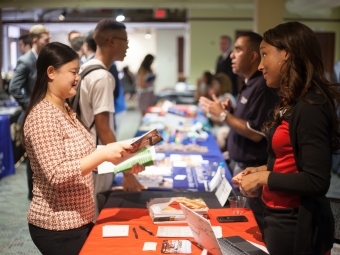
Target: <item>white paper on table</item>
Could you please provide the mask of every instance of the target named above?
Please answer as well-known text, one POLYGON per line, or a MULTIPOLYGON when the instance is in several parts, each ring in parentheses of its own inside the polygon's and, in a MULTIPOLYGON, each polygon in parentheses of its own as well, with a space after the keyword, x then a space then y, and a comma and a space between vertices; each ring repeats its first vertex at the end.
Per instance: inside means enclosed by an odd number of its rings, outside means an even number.
POLYGON ((221 180, 222 178, 222 174, 225 174, 220 171, 222 171, 220 167, 218 167, 217 170, 214 175, 212 179, 208 184, 209 188, 209 192, 210 191, 216 190, 215 189, 221 180))
POLYGON ((230 184, 224 176, 222 180, 222 181, 219 186, 215 194, 219 202, 222 207, 224 206, 227 200, 232 189, 231 185, 230 184))
POLYGON ((145 251, 156 251, 157 243, 158 242, 145 242, 142 250, 145 251))
POLYGON ((175 180, 180 180, 181 181, 186 179, 187 177, 187 175, 186 175, 179 174, 175 176, 174 179, 175 180))
POLYGON ((205 249, 203 249, 201 253, 201 255, 207 255, 208 253, 209 252, 205 249))
POLYGON ((252 242, 248 240, 247 241, 258 248, 262 250, 268 254, 269 254, 269 253, 266 247, 262 245, 260 245, 256 243, 252 242))
POLYGON ((128 236, 129 232, 129 225, 104 225, 102 228, 102 233, 103 237, 117 237, 128 236))
MULTIPOLYGON (((189 226, 159 226, 157 232, 156 236, 159 237, 193 237, 192 231, 191 230, 189 226)), ((222 230, 221 226, 212 226, 213 230, 216 237, 217 238, 221 238, 222 236, 222 230)))

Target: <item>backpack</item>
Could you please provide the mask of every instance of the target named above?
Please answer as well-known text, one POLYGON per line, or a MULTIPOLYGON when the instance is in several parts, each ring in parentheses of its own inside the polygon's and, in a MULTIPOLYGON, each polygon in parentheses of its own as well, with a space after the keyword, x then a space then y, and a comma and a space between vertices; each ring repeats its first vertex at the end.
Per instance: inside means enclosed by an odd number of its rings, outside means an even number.
MULTIPOLYGON (((78 82, 76 95, 72 97, 67 99, 67 102, 71 108, 75 111, 78 119, 81 120, 81 113, 79 101, 80 101, 80 92, 81 82, 84 78, 86 75, 95 70, 97 70, 102 69, 107 70, 106 68, 101 65, 91 65, 89 66, 84 68, 83 71, 79 74, 80 78, 78 82)), ((94 119, 91 125, 90 124, 89 131, 94 125, 94 121, 95 123, 94 119)))

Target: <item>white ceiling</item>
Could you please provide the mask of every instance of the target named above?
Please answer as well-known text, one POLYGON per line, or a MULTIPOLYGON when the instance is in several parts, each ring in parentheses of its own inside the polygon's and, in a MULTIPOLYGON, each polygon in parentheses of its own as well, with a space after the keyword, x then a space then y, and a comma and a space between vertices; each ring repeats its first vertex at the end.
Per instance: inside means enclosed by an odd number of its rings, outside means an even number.
MULTIPOLYGON (((0 7, 9 7, 2 9, 2 21, 5 23, 20 22, 20 20, 31 20, 37 22, 42 19, 51 22, 43 24, 49 28, 52 33, 56 33, 75 29, 84 32, 94 28, 97 21, 101 19, 98 15, 106 15, 110 16, 109 10, 125 7, 126 8, 133 6, 136 8, 174 8, 178 9, 183 8, 211 8, 216 9, 220 8, 235 9, 254 9, 254 0, 95 0, 97 1, 89 0, 60 0, 56 1, 48 0, 0 0, 0 7), (78 23, 72 23, 58 22, 58 17, 64 7, 57 8, 59 5, 64 6, 68 6, 67 11, 75 18, 79 18, 78 23), (102 10, 103 14, 99 11, 94 15, 90 13, 86 6, 90 6, 95 4, 97 10, 102 10), (82 8, 79 8, 80 2, 82 3, 82 8), (107 9, 98 9, 100 8, 109 8, 107 9), (38 6, 40 8, 32 8, 38 6), (53 21, 57 23, 50 23, 53 21)), ((331 14, 331 9, 340 6, 340 0, 286 0, 285 7, 289 12, 298 14, 309 17, 320 16, 326 17, 331 14)), ((148 28, 179 29, 184 28, 185 23, 132 23, 126 22, 128 32, 138 31, 138 29, 148 28)), ((27 29, 31 27, 33 23, 13 24, 22 28, 27 29)))
MULTIPOLYGON (((51 33, 62 33, 71 31, 76 30, 82 33, 85 33, 95 28, 97 22, 90 22, 88 23, 40 23, 48 28, 51 33)), ((136 33, 140 32, 145 33, 145 29, 184 29, 186 26, 186 24, 177 22, 178 23, 125 23, 127 32, 130 33, 136 33)), ((29 30, 35 23, 16 23, 11 25, 22 28, 22 29, 29 30)))
POLYGON ((159 8, 229 8, 237 8, 237 6, 248 5, 253 6, 253 0, 95 0, 97 1, 89 0, 57 0, 59 1, 51 0, 0 0, 0 8, 12 7, 27 8, 62 8, 66 7, 75 8, 140 8, 148 9, 159 8))

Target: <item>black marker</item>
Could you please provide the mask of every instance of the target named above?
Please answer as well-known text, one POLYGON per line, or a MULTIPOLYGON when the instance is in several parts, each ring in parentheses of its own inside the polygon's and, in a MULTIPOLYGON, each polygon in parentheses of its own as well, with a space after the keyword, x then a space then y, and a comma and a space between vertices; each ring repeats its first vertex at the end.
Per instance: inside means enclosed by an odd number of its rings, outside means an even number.
POLYGON ((151 235, 154 235, 153 232, 147 229, 143 226, 140 225, 139 228, 147 232, 151 235))
POLYGON ((138 236, 137 232, 135 228, 133 228, 133 231, 136 239, 138 239, 138 236))

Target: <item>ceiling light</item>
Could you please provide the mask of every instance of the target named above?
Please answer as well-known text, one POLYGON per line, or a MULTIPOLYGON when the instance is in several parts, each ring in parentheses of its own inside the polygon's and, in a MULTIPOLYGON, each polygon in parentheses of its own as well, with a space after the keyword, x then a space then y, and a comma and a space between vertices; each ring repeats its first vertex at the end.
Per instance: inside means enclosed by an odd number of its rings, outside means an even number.
POLYGON ((151 34, 150 31, 147 31, 145 35, 145 39, 150 39, 151 38, 151 34))
POLYGON ((59 16, 59 20, 62 21, 65 19, 66 13, 66 11, 65 8, 59 16))
POLYGON ((125 16, 123 14, 119 14, 116 18, 117 23, 118 22, 121 22, 125 20, 125 16))

